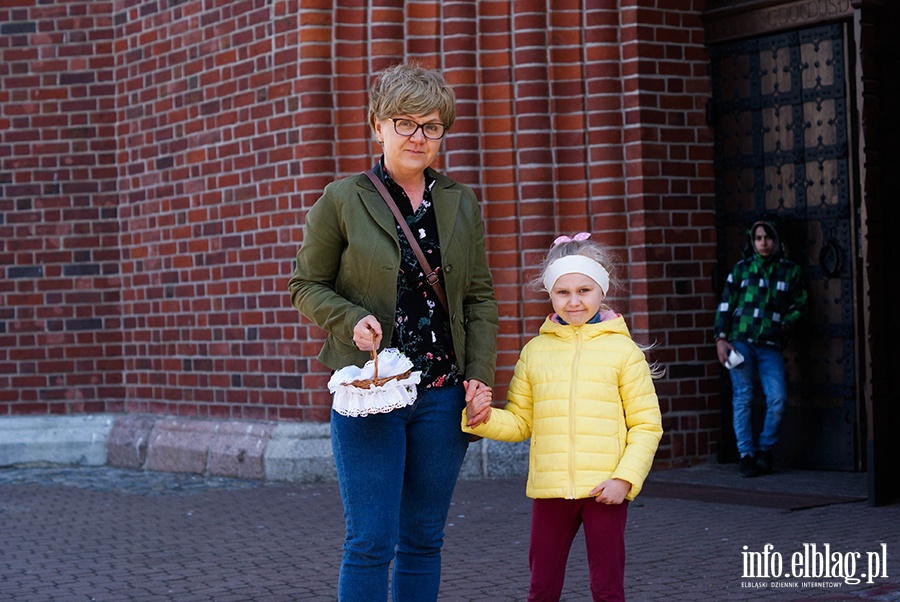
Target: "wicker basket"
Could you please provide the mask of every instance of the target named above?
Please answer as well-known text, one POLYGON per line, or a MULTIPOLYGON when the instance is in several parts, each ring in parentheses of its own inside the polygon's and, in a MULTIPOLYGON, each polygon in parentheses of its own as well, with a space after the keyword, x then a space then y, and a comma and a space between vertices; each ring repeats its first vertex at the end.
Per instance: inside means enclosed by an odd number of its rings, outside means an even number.
POLYGON ((364 367, 349 366, 335 372, 329 382, 328 387, 333 394, 333 410, 342 415, 356 417, 388 412, 410 405, 415 402, 417 392, 416 385, 420 382, 421 372, 412 370, 412 362, 396 349, 390 348, 377 353, 371 352, 372 358, 364 367))
POLYGON ((369 389, 373 387, 377 387, 382 386, 393 380, 401 380, 409 377, 412 371, 411 368, 400 374, 386 377, 379 377, 378 362, 378 355, 373 348, 370 352, 371 359, 374 369, 374 374, 372 378, 358 379, 346 384, 362 389, 369 389))

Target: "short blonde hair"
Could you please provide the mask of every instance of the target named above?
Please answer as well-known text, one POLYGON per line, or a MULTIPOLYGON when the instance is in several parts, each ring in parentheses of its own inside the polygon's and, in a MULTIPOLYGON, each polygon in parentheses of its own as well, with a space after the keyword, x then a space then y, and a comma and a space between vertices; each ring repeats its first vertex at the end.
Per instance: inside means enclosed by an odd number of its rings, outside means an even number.
POLYGON ((384 120, 396 115, 423 115, 438 111, 441 122, 448 130, 456 119, 456 99, 454 90, 437 71, 427 69, 414 62, 406 62, 387 68, 377 76, 369 92, 369 125, 374 129, 375 119, 384 120))

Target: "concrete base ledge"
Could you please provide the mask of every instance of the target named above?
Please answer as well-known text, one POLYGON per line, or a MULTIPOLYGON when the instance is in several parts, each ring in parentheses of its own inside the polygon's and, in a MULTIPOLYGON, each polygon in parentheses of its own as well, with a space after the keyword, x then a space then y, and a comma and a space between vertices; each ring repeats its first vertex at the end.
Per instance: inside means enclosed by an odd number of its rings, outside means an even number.
POLYGON ((331 482, 337 480, 330 436, 330 425, 323 423, 278 423, 272 431, 265 454, 266 478, 273 481, 304 482, 331 482))
POLYGON ((112 415, 86 415, 82 416, 35 416, 13 417, 0 419, 0 466, 8 466, 41 463, 92 466, 104 465, 107 461, 107 441, 114 419, 112 415))
MULTIPOLYGON (((0 418, 0 467, 38 463, 93 466, 108 465, 128 469, 205 474, 216 476, 289 482, 328 482, 337 480, 330 438, 330 425, 321 423, 276 423, 234 420, 199 419, 148 415, 89 415, 79 416, 18 417, 0 418)), ((480 439, 470 445, 461 473, 460 479, 500 478, 527 474, 529 449, 527 441, 513 444, 480 439)))

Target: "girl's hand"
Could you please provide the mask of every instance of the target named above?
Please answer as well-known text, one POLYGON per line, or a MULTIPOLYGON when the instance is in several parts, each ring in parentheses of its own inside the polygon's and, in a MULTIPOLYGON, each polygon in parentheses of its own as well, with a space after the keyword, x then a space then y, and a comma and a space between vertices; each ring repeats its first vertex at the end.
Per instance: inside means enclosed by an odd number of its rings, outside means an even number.
POLYGON ((622 503, 633 485, 622 479, 612 478, 614 479, 608 479, 596 487, 591 491, 590 495, 595 497, 597 502, 612 505, 617 505, 622 503))
POLYGON ((354 327, 352 333, 352 342, 362 351, 377 350, 382 338, 382 331, 381 326, 377 319, 372 315, 368 315, 361 319, 354 327))
POLYGON ((488 422, 491 414, 492 389, 479 381, 475 380, 464 381, 464 385, 466 389, 466 408, 467 426, 474 428, 479 425, 488 422))

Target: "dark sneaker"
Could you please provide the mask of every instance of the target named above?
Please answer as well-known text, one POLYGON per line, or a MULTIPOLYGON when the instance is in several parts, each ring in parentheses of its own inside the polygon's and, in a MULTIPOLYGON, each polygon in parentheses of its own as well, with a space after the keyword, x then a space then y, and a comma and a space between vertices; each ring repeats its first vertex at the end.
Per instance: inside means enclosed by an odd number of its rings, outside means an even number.
POLYGON ((767 450, 761 450, 756 453, 755 459, 759 474, 764 475, 771 474, 772 470, 772 460, 771 451, 767 450))
POLYGON ((742 456, 739 461, 739 473, 741 477, 756 477, 760 473, 755 458, 751 454, 746 456, 742 456))

